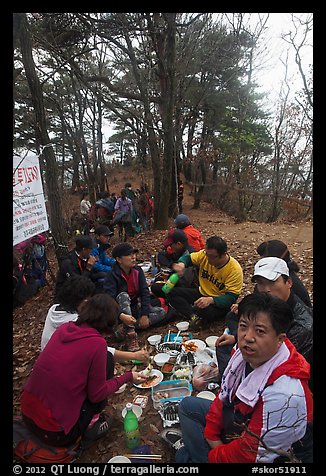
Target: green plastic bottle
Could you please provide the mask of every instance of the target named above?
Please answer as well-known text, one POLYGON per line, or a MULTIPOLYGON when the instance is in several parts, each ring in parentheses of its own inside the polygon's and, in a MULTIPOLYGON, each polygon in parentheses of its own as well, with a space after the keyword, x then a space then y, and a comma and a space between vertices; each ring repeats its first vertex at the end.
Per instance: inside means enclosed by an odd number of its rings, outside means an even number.
POLYGON ((178 281, 179 280, 179 276, 177 273, 173 273, 168 279, 164 285, 163 284, 162 291, 166 294, 168 294, 173 288, 178 281))
POLYGON ((124 418, 124 422, 125 440, 127 448, 132 449, 140 445, 140 438, 138 418, 135 414, 132 409, 132 403, 126 403, 126 414, 124 418))

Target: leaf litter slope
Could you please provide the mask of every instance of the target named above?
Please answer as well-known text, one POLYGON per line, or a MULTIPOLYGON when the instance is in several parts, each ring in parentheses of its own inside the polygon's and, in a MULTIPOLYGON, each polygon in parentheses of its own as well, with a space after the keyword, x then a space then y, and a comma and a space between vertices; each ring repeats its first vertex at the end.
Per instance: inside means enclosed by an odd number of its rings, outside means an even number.
MULTIPOLYGON (((193 197, 189 195, 190 189, 185 185, 184 212, 188 215, 192 223, 202 232, 204 239, 216 234, 227 240, 230 254, 240 262, 244 272, 244 281, 243 296, 252 291, 251 275, 258 256, 255 250, 260 243, 268 239, 280 239, 286 243, 294 259, 300 266, 300 277, 306 286, 312 299, 313 286, 312 275, 313 254, 312 247, 312 232, 313 226, 311 222, 274 223, 270 224, 252 222, 236 223, 234 219, 213 208, 210 204, 203 202, 199 210, 192 210, 193 197)), ((160 437, 163 427, 161 418, 152 405, 150 389, 139 390, 129 383, 123 393, 111 396, 106 411, 112 414, 114 419, 112 428, 108 435, 83 453, 78 461, 86 463, 107 462, 112 456, 128 452, 124 442, 123 424, 121 412, 127 402, 132 400, 137 394, 147 395, 149 399, 140 419, 140 430, 143 444, 149 445, 153 453, 162 455, 162 463, 174 463, 174 453, 160 437)), ((22 307, 14 310, 13 331, 13 414, 19 414, 19 395, 26 380, 40 351, 40 341, 47 310, 52 304, 54 285, 49 276, 49 283, 22 307)), ((166 230, 155 230, 141 234, 129 240, 139 248, 139 261, 147 260, 161 249, 161 244, 166 233, 166 230)), ((209 335, 220 335, 224 328, 224 321, 219 321, 205 330, 193 333, 195 338, 204 339, 209 335)), ((139 340, 142 346, 146 346, 153 355, 153 348, 147 344, 147 339, 154 331, 150 329, 139 333, 139 340)), ((118 174, 111 191, 119 192, 126 182, 126 175, 118 174)), ((116 364, 116 374, 131 370, 141 370, 144 366, 135 367, 131 364, 116 364)), ((155 328, 155 332, 165 335, 168 331, 177 332, 175 325, 177 320, 163 327, 155 328)), ((49 249, 48 254, 52 270, 56 273, 57 265, 53 252, 49 249)), ((74 208, 78 210, 79 197, 73 196, 74 208)), ((110 242, 112 246, 118 241, 115 235, 110 242)), ((140 184, 131 182, 133 187, 138 188, 140 184)), ((120 344, 110 340, 118 349, 120 344)), ((169 224, 173 227, 173 219, 169 224)))

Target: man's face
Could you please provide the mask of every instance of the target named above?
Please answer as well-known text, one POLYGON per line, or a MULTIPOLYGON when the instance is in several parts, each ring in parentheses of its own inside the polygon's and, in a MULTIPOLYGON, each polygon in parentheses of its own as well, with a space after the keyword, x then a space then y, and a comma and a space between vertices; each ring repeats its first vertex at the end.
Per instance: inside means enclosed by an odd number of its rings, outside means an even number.
POLYGON ((272 296, 277 297, 283 300, 283 301, 287 301, 290 295, 292 285, 292 281, 289 277, 286 283, 281 275, 276 281, 272 281, 265 278, 261 276, 257 276, 255 280, 257 287, 258 292, 269 292, 272 296))
POLYGON ((170 246, 174 253, 179 251, 183 249, 184 243, 183 245, 180 241, 176 243, 172 242, 170 246))
POLYGON ((205 253, 209 264, 214 266, 219 267, 220 266, 222 262, 222 258, 220 254, 214 249, 209 249, 205 248, 205 253))
POLYGON ((79 252, 79 256, 84 259, 88 259, 90 257, 91 249, 92 248, 81 248, 83 249, 79 252))
POLYGON ((252 318, 244 315, 240 316, 238 327, 238 345, 244 359, 254 369, 258 367, 267 361, 276 354, 280 346, 283 342, 286 336, 285 333, 278 335, 272 326, 270 316, 264 312, 258 312, 255 318, 252 318))
POLYGON ((101 234, 102 235, 96 235, 96 239, 102 244, 108 244, 109 242, 110 237, 109 235, 105 235, 101 234))

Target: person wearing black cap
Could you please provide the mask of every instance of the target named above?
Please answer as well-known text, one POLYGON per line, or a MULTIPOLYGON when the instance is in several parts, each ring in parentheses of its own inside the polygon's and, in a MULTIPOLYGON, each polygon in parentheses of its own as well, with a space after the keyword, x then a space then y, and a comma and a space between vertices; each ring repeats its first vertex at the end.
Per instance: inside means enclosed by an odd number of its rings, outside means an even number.
POLYGON ((79 235, 75 240, 75 248, 71 250, 68 254, 61 259, 59 263, 59 268, 56 279, 56 283, 54 297, 54 303, 57 303, 57 293, 62 286, 66 279, 68 279, 73 275, 82 275, 91 278, 92 269, 98 258, 95 256, 91 256, 91 251, 94 245, 93 240, 89 235, 79 235))
POLYGON ((162 322, 165 318, 166 312, 163 308, 151 306, 151 301, 150 292, 148 288, 145 275, 141 267, 136 265, 136 255, 139 250, 135 248, 129 243, 125 242, 115 246, 112 251, 112 256, 116 261, 111 270, 106 276, 103 286, 105 292, 115 298, 120 306, 120 315, 119 319, 122 323, 118 328, 116 334, 117 339, 126 340, 127 350, 132 352, 137 351, 139 347, 136 330, 140 329, 144 329, 162 322))
POLYGON ((175 229, 172 234, 172 242, 167 246, 165 250, 158 252, 158 260, 159 264, 163 267, 170 268, 175 261, 176 263, 181 256, 186 255, 190 253, 195 251, 195 249, 189 245, 187 236, 182 229, 175 229))
POLYGON ((96 245, 91 251, 91 255, 97 257, 97 261, 93 266, 91 277, 96 284, 99 292, 102 288, 103 283, 107 272, 111 270, 112 266, 115 262, 115 259, 107 257, 106 251, 110 246, 109 241, 110 237, 114 234, 106 225, 100 225, 95 228, 95 232, 96 245))

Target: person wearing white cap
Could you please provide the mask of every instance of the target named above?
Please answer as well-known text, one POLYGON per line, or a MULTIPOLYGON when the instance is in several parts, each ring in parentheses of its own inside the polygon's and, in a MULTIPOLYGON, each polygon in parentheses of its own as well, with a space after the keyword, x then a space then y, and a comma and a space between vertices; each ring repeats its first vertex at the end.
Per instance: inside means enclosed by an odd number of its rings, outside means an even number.
MULTIPOLYGON (((294 319, 287 333, 288 338, 294 344, 296 348, 306 359, 309 363, 311 367, 310 387, 312 388, 313 340, 313 314, 312 309, 305 305, 301 299, 292 291, 292 280, 289 273, 289 268, 283 259, 272 257, 267 257, 259 260, 255 266, 252 281, 256 283, 255 292, 267 292, 272 295, 280 298, 288 303, 294 315, 294 319)), ((216 348, 216 354, 221 378, 224 370, 229 360, 233 346, 237 340, 237 334, 238 320, 237 309, 234 309, 226 315, 226 324, 230 330, 230 334, 224 334, 218 338, 215 344, 216 348)))

